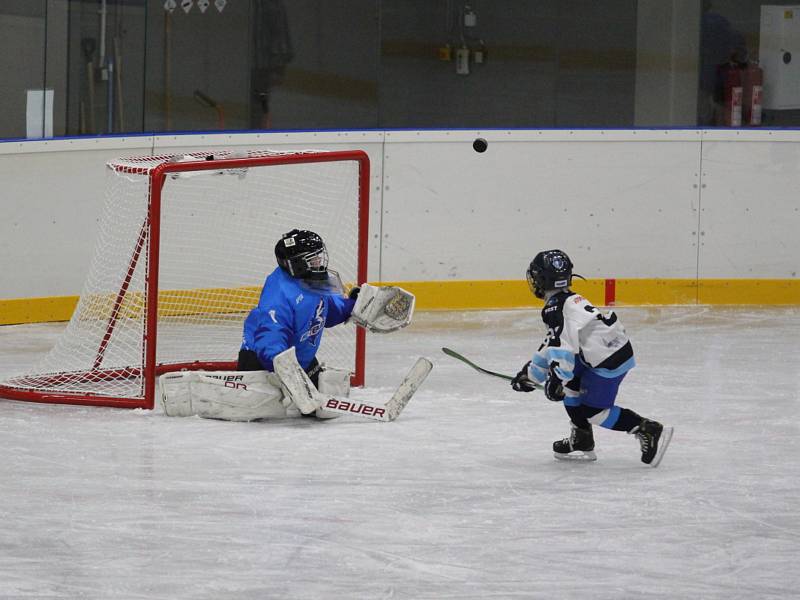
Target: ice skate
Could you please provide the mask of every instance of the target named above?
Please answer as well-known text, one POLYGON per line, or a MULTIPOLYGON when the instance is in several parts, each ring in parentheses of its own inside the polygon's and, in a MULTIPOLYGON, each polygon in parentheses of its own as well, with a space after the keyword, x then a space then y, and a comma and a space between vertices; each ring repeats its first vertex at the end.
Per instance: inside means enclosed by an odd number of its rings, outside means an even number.
POLYGON ((561 460, 592 461, 597 459, 594 449, 593 431, 590 424, 589 429, 582 429, 571 423, 571 432, 569 437, 557 441, 553 443, 554 458, 561 460))
POLYGON ((643 418, 641 424, 635 428, 630 432, 636 435, 640 443, 641 449, 641 458, 642 462, 655 468, 659 465, 670 442, 673 432, 673 427, 664 427, 660 423, 643 418))

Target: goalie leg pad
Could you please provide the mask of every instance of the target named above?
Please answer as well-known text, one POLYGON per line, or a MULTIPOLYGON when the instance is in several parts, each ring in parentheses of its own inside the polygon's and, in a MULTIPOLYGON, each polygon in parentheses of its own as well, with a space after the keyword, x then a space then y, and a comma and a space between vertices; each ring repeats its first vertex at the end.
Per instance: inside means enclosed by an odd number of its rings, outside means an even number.
MULTIPOLYGON (((326 396, 333 396, 339 398, 348 398, 350 391, 350 380, 351 374, 349 370, 324 366, 320 372, 318 381, 320 393, 326 396)), ((325 419, 336 418, 341 414, 319 407, 314 413, 317 418, 325 419)))
POLYGON ((297 360, 294 346, 274 357, 273 362, 275 373, 281 383, 285 396, 304 414, 309 414, 313 412, 321 405, 324 398, 317 389, 297 360))
POLYGON ((204 418, 234 421, 250 421, 268 418, 286 418, 286 410, 282 404, 283 394, 279 386, 272 383, 268 372, 264 371, 248 372, 212 372, 196 373, 191 385, 192 395, 192 405, 197 415, 204 418))
POLYGON ((195 414, 192 408, 190 386, 191 372, 176 372, 163 374, 158 379, 158 384, 159 396, 164 413, 168 416, 181 417, 191 416, 195 414))
POLYGON ((196 415, 204 418, 234 421, 250 421, 267 418, 282 418, 286 416, 286 411, 282 403, 283 394, 273 375, 264 371, 254 371, 242 372, 232 371, 228 372, 186 372, 166 374, 159 377, 162 405, 167 416, 189 416, 196 415))
POLYGON ((351 317, 355 323, 373 332, 384 333, 395 331, 410 324, 414 312, 415 296, 407 291, 395 286, 388 286, 378 287, 367 284, 362 284, 351 317))

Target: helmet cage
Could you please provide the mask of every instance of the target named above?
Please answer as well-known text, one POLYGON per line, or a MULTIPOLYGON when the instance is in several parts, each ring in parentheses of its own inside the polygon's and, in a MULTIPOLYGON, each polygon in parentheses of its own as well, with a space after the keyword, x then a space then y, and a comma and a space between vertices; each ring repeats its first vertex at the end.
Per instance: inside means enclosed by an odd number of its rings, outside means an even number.
POLYGON ((290 258, 287 260, 289 273, 294 276, 299 278, 316 279, 325 279, 327 275, 329 258, 327 250, 324 246, 315 250, 308 251, 290 258))
POLYGON ((280 267, 296 278, 304 279, 323 280, 327 278, 329 256, 325 245, 321 237, 314 232, 295 229, 283 235, 277 244, 275 250, 276 258, 280 267))

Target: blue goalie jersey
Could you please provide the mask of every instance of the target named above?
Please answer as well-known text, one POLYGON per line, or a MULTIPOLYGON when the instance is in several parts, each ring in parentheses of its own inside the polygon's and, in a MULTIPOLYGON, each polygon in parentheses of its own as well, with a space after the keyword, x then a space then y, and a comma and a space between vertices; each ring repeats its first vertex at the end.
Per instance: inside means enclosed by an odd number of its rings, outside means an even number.
POLYGON ((351 314, 356 301, 335 293, 327 293, 313 290, 278 267, 267 277, 257 307, 252 310, 245 321, 242 349, 255 352, 262 366, 269 371, 273 370, 273 357, 294 345, 299 364, 305 369, 312 363, 319 348, 324 328, 344 323, 351 314))

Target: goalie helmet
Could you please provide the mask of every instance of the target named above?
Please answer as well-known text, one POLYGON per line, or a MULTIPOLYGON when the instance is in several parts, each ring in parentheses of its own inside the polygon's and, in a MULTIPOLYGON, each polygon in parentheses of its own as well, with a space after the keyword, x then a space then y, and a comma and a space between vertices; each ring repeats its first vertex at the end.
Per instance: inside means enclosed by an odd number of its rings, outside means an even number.
POLYGON ((527 270, 526 275, 530 289, 537 298, 544 299, 546 291, 566 289, 571 285, 573 264, 567 255, 562 250, 555 249, 540 252, 534 257, 527 270))
POLYGON ((276 245, 275 252, 278 265, 291 275, 299 279, 324 280, 328 278, 328 254, 324 243, 321 237, 312 231, 294 229, 283 235, 276 245))

